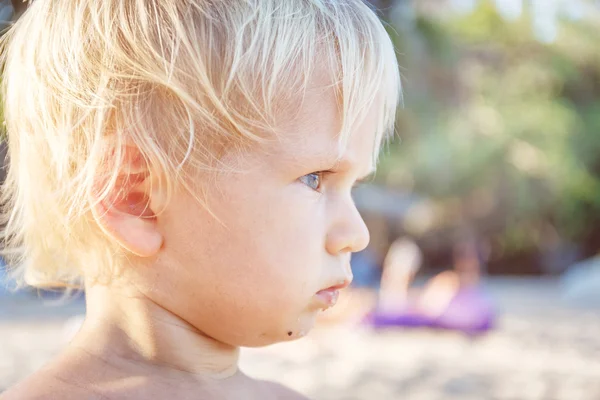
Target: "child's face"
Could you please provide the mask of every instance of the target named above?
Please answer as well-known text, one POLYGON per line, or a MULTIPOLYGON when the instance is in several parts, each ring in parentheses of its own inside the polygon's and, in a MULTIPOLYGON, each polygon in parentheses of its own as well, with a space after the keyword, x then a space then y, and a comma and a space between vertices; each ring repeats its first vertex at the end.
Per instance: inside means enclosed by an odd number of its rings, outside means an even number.
POLYGON ((311 329, 318 313, 335 302, 324 289, 347 285, 351 280, 350 253, 362 250, 369 242, 369 233, 351 198, 352 184, 371 172, 376 122, 372 111, 355 130, 342 157, 346 161, 336 164, 339 143, 335 135, 339 128, 336 103, 332 91, 323 91, 308 94, 298 117, 286 126, 278 140, 234 161, 237 172, 224 173, 206 180, 205 190, 210 212, 204 208, 188 193, 178 193, 164 213, 159 215, 157 222, 164 239, 164 245, 149 283, 153 287, 148 295, 156 302, 182 318, 209 336, 227 344, 247 346, 263 345, 304 335, 311 329), (331 170, 319 177, 315 172, 331 170))

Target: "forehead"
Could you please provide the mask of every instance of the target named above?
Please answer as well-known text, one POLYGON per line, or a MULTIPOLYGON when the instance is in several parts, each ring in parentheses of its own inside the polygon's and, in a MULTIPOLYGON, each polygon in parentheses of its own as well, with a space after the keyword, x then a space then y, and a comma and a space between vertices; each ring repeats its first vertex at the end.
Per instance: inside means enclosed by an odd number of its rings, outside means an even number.
POLYGON ((362 119, 353 127, 346 143, 342 143, 340 135, 342 127, 340 102, 337 97, 335 87, 327 81, 321 79, 309 88, 299 103, 298 108, 284 119, 277 130, 276 137, 270 148, 281 155, 300 162, 307 158, 318 158, 334 161, 340 159, 342 163, 359 164, 366 169, 372 169, 374 164, 373 155, 376 144, 376 136, 378 120, 377 101, 365 112, 362 119))

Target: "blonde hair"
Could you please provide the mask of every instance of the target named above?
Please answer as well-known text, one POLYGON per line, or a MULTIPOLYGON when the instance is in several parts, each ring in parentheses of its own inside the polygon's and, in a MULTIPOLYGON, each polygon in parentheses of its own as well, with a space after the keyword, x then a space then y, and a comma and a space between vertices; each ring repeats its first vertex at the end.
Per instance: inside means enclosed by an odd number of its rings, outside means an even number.
POLYGON ((340 143, 345 143, 354 123, 375 100, 382 101, 377 132, 378 144, 393 128, 395 112, 400 95, 400 83, 395 53, 388 34, 374 12, 360 0, 36 0, 2 39, 4 115, 8 133, 9 155, 8 175, 3 189, 4 257, 12 268, 12 273, 20 282, 35 286, 78 285, 85 274, 117 268, 120 249, 104 235, 90 213, 93 205, 109 195, 126 161, 124 146, 136 146, 152 174, 162 177, 168 191, 185 180, 184 167, 194 170, 218 167, 217 147, 230 151, 269 139, 269 134, 275 132, 275 117, 301 100, 311 76, 324 65, 329 69, 339 98, 341 121, 340 143))

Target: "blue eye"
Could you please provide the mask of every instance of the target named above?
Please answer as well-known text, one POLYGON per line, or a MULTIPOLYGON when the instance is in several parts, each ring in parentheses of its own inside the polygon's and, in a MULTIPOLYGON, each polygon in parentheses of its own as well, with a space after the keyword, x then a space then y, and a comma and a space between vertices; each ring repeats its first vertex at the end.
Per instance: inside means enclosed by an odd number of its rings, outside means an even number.
POLYGON ((316 191, 320 190, 321 184, 321 175, 323 175, 319 172, 314 172, 316 173, 311 173, 303 176, 298 179, 307 186, 316 191))

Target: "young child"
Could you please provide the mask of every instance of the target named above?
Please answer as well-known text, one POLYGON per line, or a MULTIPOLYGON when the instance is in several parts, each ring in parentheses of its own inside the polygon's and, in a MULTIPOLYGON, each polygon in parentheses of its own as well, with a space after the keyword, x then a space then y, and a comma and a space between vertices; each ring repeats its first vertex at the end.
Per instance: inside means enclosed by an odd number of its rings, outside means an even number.
POLYGON ((2 400, 55 399, 289 399, 302 397, 277 385, 253 380, 237 370, 239 347, 260 346, 299 338, 310 332, 318 312, 334 305, 339 292, 351 282, 350 254, 366 247, 369 234, 351 199, 351 187, 372 172, 382 139, 391 131, 401 88, 393 45, 374 12, 360 0, 36 0, 4 37, 4 115, 8 132, 9 170, 3 193, 5 218, 4 252, 16 277, 26 285, 84 287, 88 311, 81 330, 62 354, 38 372, 1 396, 2 400))

